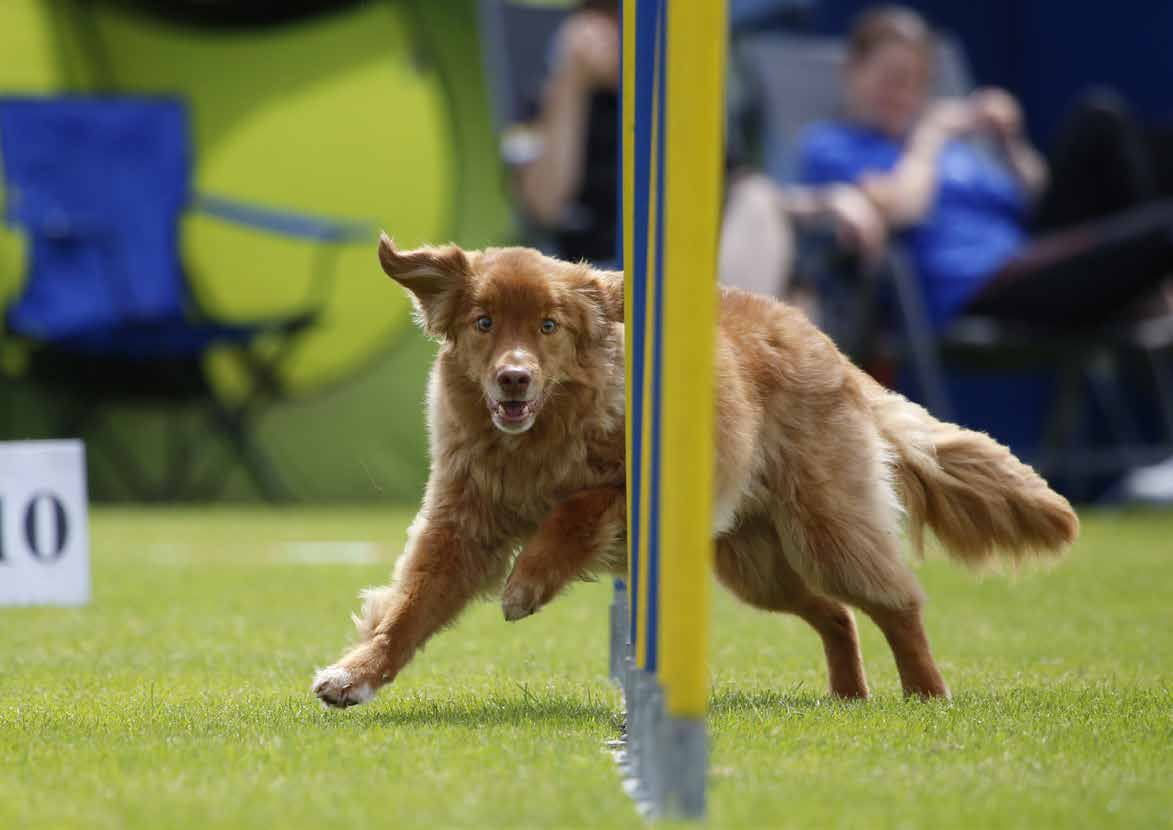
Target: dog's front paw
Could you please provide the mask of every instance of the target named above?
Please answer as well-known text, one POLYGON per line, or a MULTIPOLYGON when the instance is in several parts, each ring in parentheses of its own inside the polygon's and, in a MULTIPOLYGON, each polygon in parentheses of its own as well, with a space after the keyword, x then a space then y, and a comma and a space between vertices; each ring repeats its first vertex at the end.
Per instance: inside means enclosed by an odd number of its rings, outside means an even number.
POLYGON ((519 620, 532 615, 539 609, 542 603, 541 598, 543 591, 539 586, 518 580, 511 580, 505 587, 502 597, 502 608, 505 620, 511 622, 519 620))
POLYGON ((367 702, 374 697, 375 687, 370 683, 357 679, 349 669, 337 664, 318 671, 313 680, 312 691, 325 705, 336 708, 343 708, 367 702))

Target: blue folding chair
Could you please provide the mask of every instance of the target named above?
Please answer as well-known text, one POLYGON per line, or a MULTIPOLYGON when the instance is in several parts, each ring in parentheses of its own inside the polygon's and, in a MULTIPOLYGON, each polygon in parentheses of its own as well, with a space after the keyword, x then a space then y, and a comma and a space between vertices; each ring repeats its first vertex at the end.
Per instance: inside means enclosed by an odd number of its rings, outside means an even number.
MULTIPOLYGON (((371 240, 374 230, 367 224, 321 219, 192 193, 189 129, 186 107, 176 100, 121 97, 0 98, 0 148, 7 201, 4 214, 8 224, 26 235, 30 265, 24 289, 5 312, 6 333, 30 344, 30 376, 52 387, 68 409, 57 432, 70 435, 93 429, 107 405, 129 401, 204 403, 217 432, 224 437, 265 497, 277 501, 290 495, 248 428, 264 406, 281 395, 280 366, 299 336, 313 324, 326 300, 339 243, 371 240), (261 231, 321 243, 305 311, 277 318, 230 324, 213 320, 199 307, 179 256, 179 218, 188 209, 261 231), (218 397, 205 371, 203 358, 210 348, 237 345, 252 376, 252 392, 243 402, 229 403, 218 397), (261 335, 276 337, 280 345, 263 358, 247 347, 261 335)), ((174 443, 164 482, 151 481, 128 448, 108 434, 106 444, 135 497, 172 498, 188 492, 205 497, 213 495, 225 478, 226 468, 195 478, 195 453, 187 440, 174 443)))

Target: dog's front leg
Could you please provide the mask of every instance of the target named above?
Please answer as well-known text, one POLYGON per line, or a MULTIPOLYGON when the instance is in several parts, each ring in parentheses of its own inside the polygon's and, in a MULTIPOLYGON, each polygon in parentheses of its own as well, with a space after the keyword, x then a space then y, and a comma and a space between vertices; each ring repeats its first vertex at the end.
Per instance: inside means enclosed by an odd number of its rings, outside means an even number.
POLYGON ((392 681, 429 637, 452 620, 494 578, 499 578, 502 567, 501 560, 463 537, 456 527, 425 525, 417 534, 399 567, 393 585, 367 592, 362 616, 355 619, 364 639, 335 664, 318 672, 314 679, 313 692, 327 705, 343 708, 370 700, 379 687, 392 681))
POLYGON ((502 596, 502 607, 506 621, 514 621, 531 615, 555 597, 569 582, 598 564, 599 557, 612 549, 623 537, 626 519, 625 490, 621 487, 601 487, 578 492, 556 506, 539 527, 535 534, 518 555, 502 596))

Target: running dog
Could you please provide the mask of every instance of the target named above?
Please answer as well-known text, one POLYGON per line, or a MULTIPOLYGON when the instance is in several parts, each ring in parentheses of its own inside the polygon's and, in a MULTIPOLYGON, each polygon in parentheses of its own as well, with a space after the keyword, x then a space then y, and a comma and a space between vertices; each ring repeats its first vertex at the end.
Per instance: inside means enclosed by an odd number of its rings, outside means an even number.
MULTIPOLYGON (((411 293, 423 332, 440 342, 427 393, 432 474, 391 585, 364 591, 358 644, 314 678, 313 692, 328 705, 343 707, 367 701, 398 674, 425 642, 476 597, 500 588, 504 617, 512 622, 533 614, 579 576, 625 570, 623 274, 557 260, 522 247, 466 251, 454 245, 401 251, 383 234, 377 251, 384 271, 411 293)), ((905 532, 919 554, 927 527, 953 558, 970 565, 1061 553, 1078 536, 1078 516, 1040 476, 990 437, 942 422, 861 372, 800 312, 777 301, 737 290, 720 289, 716 343, 716 467, 713 521, 716 578, 743 601, 762 609, 799 615, 823 640, 832 694, 848 699, 869 695, 851 605, 877 623, 892 648, 905 694, 929 698, 949 695, 931 654, 922 623, 923 593, 903 554, 905 532)))

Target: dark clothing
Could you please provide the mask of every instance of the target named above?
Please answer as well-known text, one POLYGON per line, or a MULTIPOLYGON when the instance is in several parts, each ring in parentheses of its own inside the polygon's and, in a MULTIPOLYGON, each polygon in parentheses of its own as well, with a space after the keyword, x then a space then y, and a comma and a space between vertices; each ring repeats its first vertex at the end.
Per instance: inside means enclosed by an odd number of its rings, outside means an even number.
POLYGON ((1168 164, 1169 148, 1149 139, 1118 101, 1102 94, 1086 100, 1073 112, 1062 130, 1051 163, 1051 183, 1041 200, 1033 226, 1040 235, 995 273, 964 310, 969 313, 1033 323, 1059 329, 1081 327, 1104 322, 1150 294, 1173 275, 1173 200, 1160 201, 1159 166, 1168 164))
POLYGON ((1111 92, 1096 92, 1081 100, 1073 109, 1061 126, 1049 160, 1051 176, 1048 188, 1041 198, 1032 228, 1037 233, 1068 228, 1080 223, 1106 217, 1155 199, 1160 195, 1155 161, 1161 153, 1159 146, 1151 145, 1124 102, 1111 92))
POLYGON ((1139 207, 1038 238, 994 275, 967 307, 966 313, 1036 324, 1053 329, 1072 329, 1101 324, 1150 294, 1154 294, 1163 281, 1173 276, 1173 201, 1162 201, 1139 207))
POLYGON ((614 261, 617 256, 618 172, 621 164, 618 128, 620 116, 618 93, 598 90, 591 98, 586 141, 582 187, 568 208, 565 217, 551 232, 559 257, 573 261, 584 259, 595 262, 614 261))

